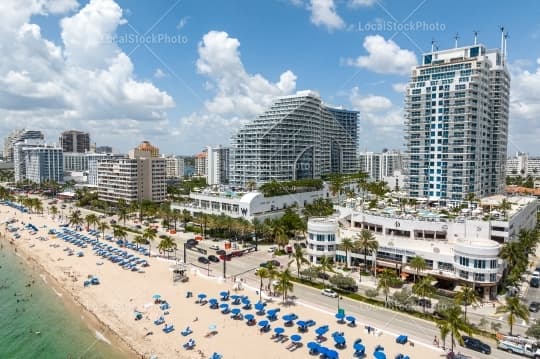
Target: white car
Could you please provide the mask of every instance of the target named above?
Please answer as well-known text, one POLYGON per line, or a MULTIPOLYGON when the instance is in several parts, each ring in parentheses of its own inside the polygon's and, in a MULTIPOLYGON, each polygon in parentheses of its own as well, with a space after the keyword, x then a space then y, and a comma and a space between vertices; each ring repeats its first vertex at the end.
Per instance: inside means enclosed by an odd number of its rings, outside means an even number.
POLYGON ((540 271, 535 271, 532 273, 532 277, 540 278, 540 271))
POLYGON ((326 288, 321 291, 321 294, 330 297, 335 298, 339 295, 337 293, 330 289, 326 288))
POLYGON ((217 245, 211 245, 209 248, 213 250, 219 250, 219 246, 217 245))
POLYGON ((277 247, 273 246, 269 248, 268 247, 268 252, 271 253, 272 253, 277 249, 275 248, 277 247))

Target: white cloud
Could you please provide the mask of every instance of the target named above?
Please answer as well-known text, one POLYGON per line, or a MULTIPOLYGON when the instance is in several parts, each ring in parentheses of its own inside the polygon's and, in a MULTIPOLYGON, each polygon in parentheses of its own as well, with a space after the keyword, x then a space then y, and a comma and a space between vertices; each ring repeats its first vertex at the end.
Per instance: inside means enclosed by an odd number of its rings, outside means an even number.
POLYGON ((277 82, 271 82, 260 74, 250 74, 245 69, 239 54, 240 40, 229 36, 226 32, 211 31, 204 35, 198 47, 199 58, 196 63, 197 71, 206 78, 204 85, 205 89, 214 93, 213 98, 205 102, 204 109, 181 118, 178 125, 174 130, 174 134, 179 136, 179 141, 188 147, 199 148, 206 144, 228 144, 230 137, 240 124, 253 119, 267 108, 276 97, 293 93, 296 88, 296 75, 290 70, 283 71, 277 82), (199 134, 194 138, 193 133, 199 134))
POLYGON ((349 3, 348 3, 350 7, 368 7, 373 6, 376 2, 378 0, 349 0, 349 3))
POLYGON ((363 46, 368 53, 368 56, 360 56, 355 59, 348 59, 344 62, 351 66, 355 66, 368 69, 377 73, 388 74, 396 74, 405 75, 410 73, 412 67, 417 64, 416 55, 411 50, 402 49, 392 40, 385 40, 381 35, 371 35, 364 38, 363 46))
POLYGON ((328 30, 341 29, 345 27, 345 23, 341 17, 337 14, 336 10, 336 6, 334 0, 310 0, 310 4, 308 7, 311 12, 311 22, 318 26, 325 26, 328 30))
POLYGON ((392 88, 395 92, 402 93, 402 95, 405 91, 407 87, 407 83, 394 83, 392 86, 392 88))
POLYGON ((167 76, 167 75, 161 68, 157 68, 155 71, 153 76, 156 78, 163 78, 167 76))
POLYGON ((174 101, 168 94, 158 89, 151 83, 137 80, 131 60, 116 44, 102 40, 114 38, 117 27, 126 22, 122 17, 122 9, 112 0, 92 0, 72 16, 63 18, 60 22, 61 30, 61 43, 57 44, 43 37, 39 26, 30 22, 33 15, 62 14, 77 9, 77 1, 61 0, 3 0, 0 4, 0 45, 2 52, 0 63, 0 119, 0 131, 5 133, 16 127, 30 127, 46 130, 49 140, 54 140, 59 131, 70 127, 91 129, 96 136, 108 136, 117 130, 129 129, 140 134, 150 128, 162 127, 167 120, 165 110, 174 106, 174 101), (2 26, 10 23, 9 30, 2 26))

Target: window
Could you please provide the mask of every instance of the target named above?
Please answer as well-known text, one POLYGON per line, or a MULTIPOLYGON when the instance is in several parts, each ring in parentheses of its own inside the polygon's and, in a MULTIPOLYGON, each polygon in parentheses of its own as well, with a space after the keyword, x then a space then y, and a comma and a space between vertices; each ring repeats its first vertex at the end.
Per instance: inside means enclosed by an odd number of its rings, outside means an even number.
POLYGON ((498 268, 498 260, 496 259, 492 260, 490 260, 490 268, 494 269, 497 268, 498 268))
POLYGON ((473 263, 474 264, 474 268, 485 269, 486 267, 486 262, 485 260, 481 260, 475 259, 473 263))
POLYGON ((485 274, 483 273, 474 273, 474 281, 483 282, 485 281, 485 274))
POLYGON ((459 258, 459 262, 461 266, 468 267, 469 265, 469 258, 460 256, 459 258))
POLYGON ((497 282, 497 274, 493 273, 491 274, 490 275, 490 282, 497 282))
POLYGON ((461 271, 463 270, 459 271, 459 276, 464 279, 468 279, 468 272, 466 271, 461 271))
POLYGON ((316 235, 317 237, 317 239, 315 240, 320 241, 325 241, 325 237, 324 234, 318 234, 316 235))
POLYGON ((325 247, 321 245, 317 245, 316 248, 317 251, 324 251, 325 247))
POLYGON ((335 234, 329 234, 327 240, 333 242, 335 242, 335 234))

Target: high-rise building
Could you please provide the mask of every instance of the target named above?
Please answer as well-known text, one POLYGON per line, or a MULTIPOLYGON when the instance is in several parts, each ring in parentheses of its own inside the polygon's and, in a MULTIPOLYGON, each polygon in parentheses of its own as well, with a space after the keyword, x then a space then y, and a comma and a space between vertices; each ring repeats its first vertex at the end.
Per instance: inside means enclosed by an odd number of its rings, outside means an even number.
POLYGON ((98 162, 101 160, 113 160, 125 158, 127 157, 124 155, 115 155, 108 153, 88 153, 86 154, 88 166, 88 172, 87 181, 88 185, 98 187, 98 162))
POLYGON ((15 181, 28 180, 35 183, 41 183, 45 181, 50 181, 63 182, 63 153, 61 148, 44 144, 41 140, 33 139, 15 143, 14 157, 15 161, 15 181))
POLYGON ((206 165, 207 163, 206 176, 208 185, 215 185, 228 184, 229 180, 230 160, 230 149, 226 147, 220 145, 215 147, 207 146, 206 150, 207 158, 206 165))
POLYGON ((129 158, 125 158, 115 159, 106 157, 97 161, 98 171, 97 179, 98 181, 98 195, 99 199, 107 202, 117 202, 121 199, 130 202, 148 200, 155 202, 163 202, 166 198, 166 159, 159 157, 159 149, 151 145, 148 141, 144 141, 141 145, 137 146, 134 150, 130 151, 129 158))
POLYGON ((70 130, 62 132, 59 138, 59 142, 64 152, 84 153, 90 150, 90 137, 89 133, 75 130, 70 130))
POLYGON ((6 137, 4 141, 3 157, 6 162, 14 162, 14 146, 17 142, 21 142, 25 140, 44 140, 44 136, 41 131, 20 129, 21 130, 16 130, 6 137))
POLYGON ((508 133, 508 114, 510 78, 505 62, 505 46, 502 40, 502 49, 488 49, 481 44, 427 53, 422 56, 422 64, 412 70, 411 80, 406 91, 406 159, 404 168, 406 176, 405 187, 409 196, 426 198, 432 201, 462 200, 469 192, 479 197, 503 192, 505 180, 505 167, 508 133))
POLYGON ((208 162, 206 149, 201 152, 195 155, 194 163, 195 167, 195 171, 194 175, 197 176, 202 177, 206 176, 207 166, 208 168, 207 162, 207 160, 208 162))
POLYGON ((540 176, 540 156, 530 156, 526 153, 517 153, 515 156, 507 159, 506 168, 506 176, 515 177, 519 176, 524 177, 531 176, 535 178, 540 176))
POLYGON ((167 179, 182 179, 184 175, 184 159, 181 157, 172 155, 170 156, 164 156, 166 163, 166 175, 167 179))
POLYGON ((112 147, 110 146, 97 146, 95 152, 98 153, 112 153, 113 151, 112 147))
POLYGON ((333 173, 351 173, 357 171, 357 135, 356 128, 353 124, 358 121, 358 112, 352 111, 346 115, 346 110, 326 107, 322 102, 319 95, 312 91, 301 91, 294 95, 279 98, 262 114, 242 127, 232 139, 230 181, 234 186, 243 187, 252 181, 259 185, 275 180, 282 181, 311 178, 319 178, 323 175, 333 173))
POLYGON ((396 150, 390 150, 384 149, 383 152, 378 153, 374 152, 361 152, 359 155, 359 171, 366 173, 369 179, 376 181, 381 181, 385 177, 393 176, 395 171, 400 171, 402 167, 402 156, 400 152, 396 150))

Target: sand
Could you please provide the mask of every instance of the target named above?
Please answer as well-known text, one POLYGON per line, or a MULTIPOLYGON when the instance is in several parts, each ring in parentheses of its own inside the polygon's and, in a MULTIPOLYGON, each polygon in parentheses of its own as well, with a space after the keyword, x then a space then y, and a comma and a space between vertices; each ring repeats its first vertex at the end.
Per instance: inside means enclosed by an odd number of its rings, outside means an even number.
MULTIPOLYGON (((372 358, 372 352, 377 344, 381 344, 385 349, 388 358, 394 358, 397 353, 407 354, 412 358, 436 358, 441 356, 442 350, 418 343, 414 346, 396 344, 394 333, 382 332, 368 334, 363 325, 352 327, 338 323, 332 315, 322 310, 300 304, 284 306, 278 297, 267 303, 267 309, 280 308, 279 316, 293 312, 302 320, 313 319, 318 324, 305 333, 297 333, 297 326, 285 327, 285 335, 301 334, 303 346, 291 352, 286 349, 290 342, 278 343, 271 340, 273 329, 266 333, 260 333, 258 325, 248 326, 245 321, 232 318, 197 302, 199 293, 204 293, 210 298, 219 298, 219 292, 228 290, 234 295, 233 283, 208 277, 194 269, 190 269, 188 283, 173 283, 170 267, 172 263, 160 258, 149 258, 150 267, 145 268, 145 273, 138 273, 125 270, 105 259, 95 256, 91 248, 81 249, 47 234, 48 228, 57 228, 58 224, 46 215, 24 214, 6 206, 0 206, 0 221, 16 217, 20 222, 13 224, 22 228, 21 222, 34 224, 41 229, 33 236, 27 230, 19 231, 21 238, 12 241, 22 255, 30 258, 41 266, 64 290, 63 299, 72 299, 112 331, 104 333, 114 346, 120 341, 133 351, 133 357, 182 358, 209 358, 214 351, 222 354, 224 358, 310 358, 306 344, 315 339, 314 329, 327 323, 331 328, 327 334, 328 340, 322 345, 333 348, 334 342, 330 334, 335 331, 344 332, 347 342, 347 348, 338 351, 341 358, 352 358, 353 352, 352 345, 355 339, 362 338, 368 358, 372 358), (175 331, 167 334, 152 322, 163 313, 151 298, 157 293, 170 304, 169 315, 165 315, 166 323, 175 325, 175 331), (82 283, 90 275, 98 276, 102 284, 85 288, 82 283), (67 256, 64 247, 73 247, 74 251, 84 251, 85 257, 67 256), (196 348, 188 351, 181 347, 190 338, 195 338, 196 348), (180 333, 188 324, 193 330, 193 334, 184 338, 180 333), (206 338, 210 325, 216 325, 217 334, 206 338), (143 312, 143 319, 135 321, 134 310, 143 312), (193 292, 193 298, 186 298, 186 291, 193 292), (39 240, 40 235, 50 239, 46 241, 39 240)), ((253 304, 259 300, 254 288, 244 287, 238 294, 249 296, 253 304)), ((272 328, 283 325, 283 319, 271 323, 272 328)), ((11 235, 2 224, 1 230, 11 239, 11 235)), ((254 309, 242 313, 255 313, 254 309)), ((257 320, 267 319, 256 315, 257 320)))

